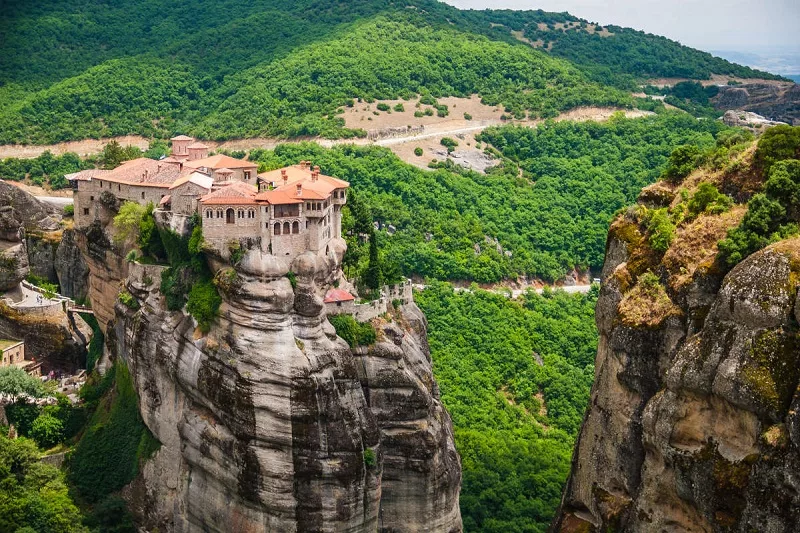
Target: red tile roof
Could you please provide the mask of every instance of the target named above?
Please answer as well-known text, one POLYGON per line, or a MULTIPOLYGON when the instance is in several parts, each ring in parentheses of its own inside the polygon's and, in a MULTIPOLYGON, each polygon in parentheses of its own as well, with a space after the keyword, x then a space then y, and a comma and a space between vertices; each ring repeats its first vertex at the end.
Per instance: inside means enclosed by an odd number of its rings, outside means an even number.
POLYGON ((226 185, 202 197, 199 202, 203 205, 257 205, 255 200, 256 188, 252 185, 241 182, 232 182, 228 185, 226 185))
POLYGON ((188 140, 192 141, 196 140, 192 137, 191 137, 184 135, 179 135, 170 139, 172 141, 184 141, 188 140))
POLYGON ((223 154, 218 154, 213 156, 184 163, 184 167, 196 168, 205 167, 210 168, 215 170, 225 168, 231 169, 257 167, 256 163, 234 158, 223 154))
POLYGON ((324 303, 334 303, 339 302, 352 301, 356 298, 347 291, 342 289, 334 288, 327 292, 324 299, 324 303))
MULTIPOLYGON (((287 183, 290 184, 307 178, 311 178, 313 169, 299 165, 291 166, 262 173, 257 176, 263 180, 269 182, 273 182, 277 185, 283 185, 283 178, 282 171, 286 171, 287 183)), ((349 187, 349 183, 334 177, 325 175, 320 173, 318 181, 327 183, 333 186, 333 188, 345 188, 349 187)))
POLYGON ((96 179, 117 183, 140 186, 151 187, 168 188, 180 175, 180 170, 174 165, 166 164, 147 158, 137 158, 123 163, 118 167, 104 174, 95 176, 96 179))
POLYGON ((193 142, 187 146, 187 149, 207 149, 210 148, 206 145, 200 142, 193 142))

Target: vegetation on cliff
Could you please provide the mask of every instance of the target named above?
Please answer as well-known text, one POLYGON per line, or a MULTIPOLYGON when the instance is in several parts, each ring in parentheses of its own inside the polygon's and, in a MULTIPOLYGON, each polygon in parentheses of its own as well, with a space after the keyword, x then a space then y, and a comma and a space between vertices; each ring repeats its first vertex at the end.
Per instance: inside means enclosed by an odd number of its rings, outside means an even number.
POLYGON ((84 500, 94 503, 101 501, 133 480, 142 461, 156 451, 159 445, 142 421, 138 406, 138 400, 131 376, 124 363, 118 362, 101 378, 95 374, 93 386, 84 387, 81 392, 82 399, 94 412, 70 459, 68 475, 84 500))
POLYGON ((430 321, 428 332, 435 376, 440 387, 443 401, 453 419, 457 447, 462 458, 463 478, 460 501, 465 530, 486 532, 545 531, 559 503, 562 488, 567 476, 575 437, 579 429, 594 373, 593 364, 597 343, 594 315, 597 290, 583 296, 547 291, 542 296, 529 292, 519 301, 473 288, 470 292, 455 292, 449 284, 435 283, 414 297, 430 321))

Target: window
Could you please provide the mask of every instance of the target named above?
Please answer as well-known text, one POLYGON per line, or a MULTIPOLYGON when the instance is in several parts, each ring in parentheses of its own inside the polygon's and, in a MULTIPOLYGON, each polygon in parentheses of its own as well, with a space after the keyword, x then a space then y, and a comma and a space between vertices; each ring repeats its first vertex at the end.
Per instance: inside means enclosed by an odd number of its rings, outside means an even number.
POLYGON ((283 233, 286 234, 290 234, 290 224, 288 221, 284 223, 283 228, 283 233))
POLYGON ((89 208, 83 208, 83 214, 88 216, 89 214, 89 208))
POLYGON ((292 233, 295 234, 299 233, 299 223, 298 221, 294 221, 292 225, 292 233))
POLYGON ((219 208, 216 212, 217 219, 218 218, 222 218, 222 210, 220 209, 219 208))
POLYGON ((226 212, 226 223, 229 224, 234 224, 235 222, 235 214, 233 209, 232 208, 228 208, 226 212))
POLYGON ((90 200, 93 201, 94 201, 95 197, 94 199, 94 196, 90 196, 90 200))
POLYGON ((281 224, 278 222, 277 221, 274 225, 274 232, 273 230, 274 235, 281 235, 281 224))
POLYGON ((253 209, 249 209, 248 212, 248 218, 250 219, 254 219, 255 217, 255 212, 253 209))
POLYGON ((145 199, 145 193, 143 190, 141 193, 141 199, 145 199))
POLYGON ((121 191, 121 186, 122 185, 118 184, 118 191, 121 191))
POLYGON ((251 171, 247 170, 245 171, 244 172, 244 178, 245 180, 249 180, 251 177, 251 171))

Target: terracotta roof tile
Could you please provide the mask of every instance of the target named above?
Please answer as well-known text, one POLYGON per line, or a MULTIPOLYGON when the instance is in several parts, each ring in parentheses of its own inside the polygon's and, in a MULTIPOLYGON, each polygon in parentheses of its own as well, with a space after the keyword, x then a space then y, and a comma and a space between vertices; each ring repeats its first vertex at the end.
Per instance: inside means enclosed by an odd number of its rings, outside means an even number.
POLYGON ((256 205, 255 197, 256 191, 255 186, 240 182, 233 182, 204 196, 200 199, 200 203, 204 205, 256 205))
POLYGON ((340 302, 351 301, 355 300, 355 297, 347 291, 343 289, 334 288, 327 292, 324 299, 324 303, 333 303, 340 302))
POLYGON ((184 135, 179 135, 170 139, 172 141, 184 141, 188 140, 192 141, 196 140, 192 137, 191 137, 184 135))
POLYGON ((222 154, 218 154, 205 158, 186 162, 183 166, 194 168, 207 167, 215 170, 225 168, 233 169, 242 168, 257 167, 256 163, 235 158, 222 154))
POLYGON ((151 187, 169 187, 180 175, 180 171, 176 166, 168 164, 165 165, 160 162, 147 158, 138 158, 126 162, 105 174, 96 176, 96 179, 117 183, 132 185, 151 187))
POLYGON ((187 146, 187 149, 207 149, 210 148, 206 145, 200 142, 193 142, 187 146))

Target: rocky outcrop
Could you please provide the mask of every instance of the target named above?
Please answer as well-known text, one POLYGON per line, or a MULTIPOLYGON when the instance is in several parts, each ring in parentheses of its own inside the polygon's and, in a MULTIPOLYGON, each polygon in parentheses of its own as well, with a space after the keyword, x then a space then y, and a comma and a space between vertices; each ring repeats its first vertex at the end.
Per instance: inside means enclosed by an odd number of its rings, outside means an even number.
POLYGON ((15 289, 19 284, 29 273, 27 250, 24 242, 0 241, 0 294, 15 289))
POLYGON ((632 248, 635 239, 611 228, 596 319, 600 334, 595 379, 588 408, 573 458, 572 470, 553 529, 557 531, 626 531, 633 532, 688 531, 760 531, 772 533, 795 531, 800 518, 800 307, 797 295, 800 276, 800 239, 781 242, 746 259, 725 276, 712 265, 696 272, 669 293, 678 312, 665 315, 659 321, 634 324, 620 317, 621 304, 631 293, 626 272, 632 262, 643 261, 632 248))
POLYGON ((738 111, 730 110, 725 112, 722 118, 723 123, 729 126, 749 128, 754 131, 766 127, 783 124, 783 122, 773 121, 769 120, 758 114, 746 111, 738 111))
POLYGON ((800 85, 792 83, 748 83, 739 85, 719 87, 719 93, 712 99, 712 103, 717 110, 735 110, 750 111, 766 117, 771 120, 783 122, 792 125, 800 125, 800 85))
POLYGON ((68 228, 63 233, 61 241, 55 251, 54 263, 53 267, 60 287, 60 294, 78 301, 87 300, 89 279, 89 269, 79 248, 77 231, 68 228))
POLYGON ((58 229, 60 216, 57 209, 49 205, 39 201, 27 192, 0 179, 0 240, 13 241, 18 241, 23 238, 18 229, 22 228, 26 231, 52 231, 58 229))
MULTIPOLYGON (((321 297, 336 275, 344 248, 341 242, 326 259, 307 252, 288 264, 281 258, 251 250, 234 270, 221 263, 214 266, 224 293, 220 316, 207 336, 199 335, 190 316, 166 311, 158 289, 159 267, 132 265, 125 285, 140 305, 136 311, 117 303, 109 327, 110 350, 129 364, 140 399, 140 410, 145 423, 163 445, 125 494, 144 528, 163 531, 386 531, 461 531, 458 501, 460 466, 453 442, 452 428, 432 376, 423 316, 412 303, 389 320, 377 319, 378 341, 371 347, 351 350, 327 322, 321 297), (284 275, 295 272, 296 286, 284 275)), ((93 286, 98 259, 89 259, 93 286)))

